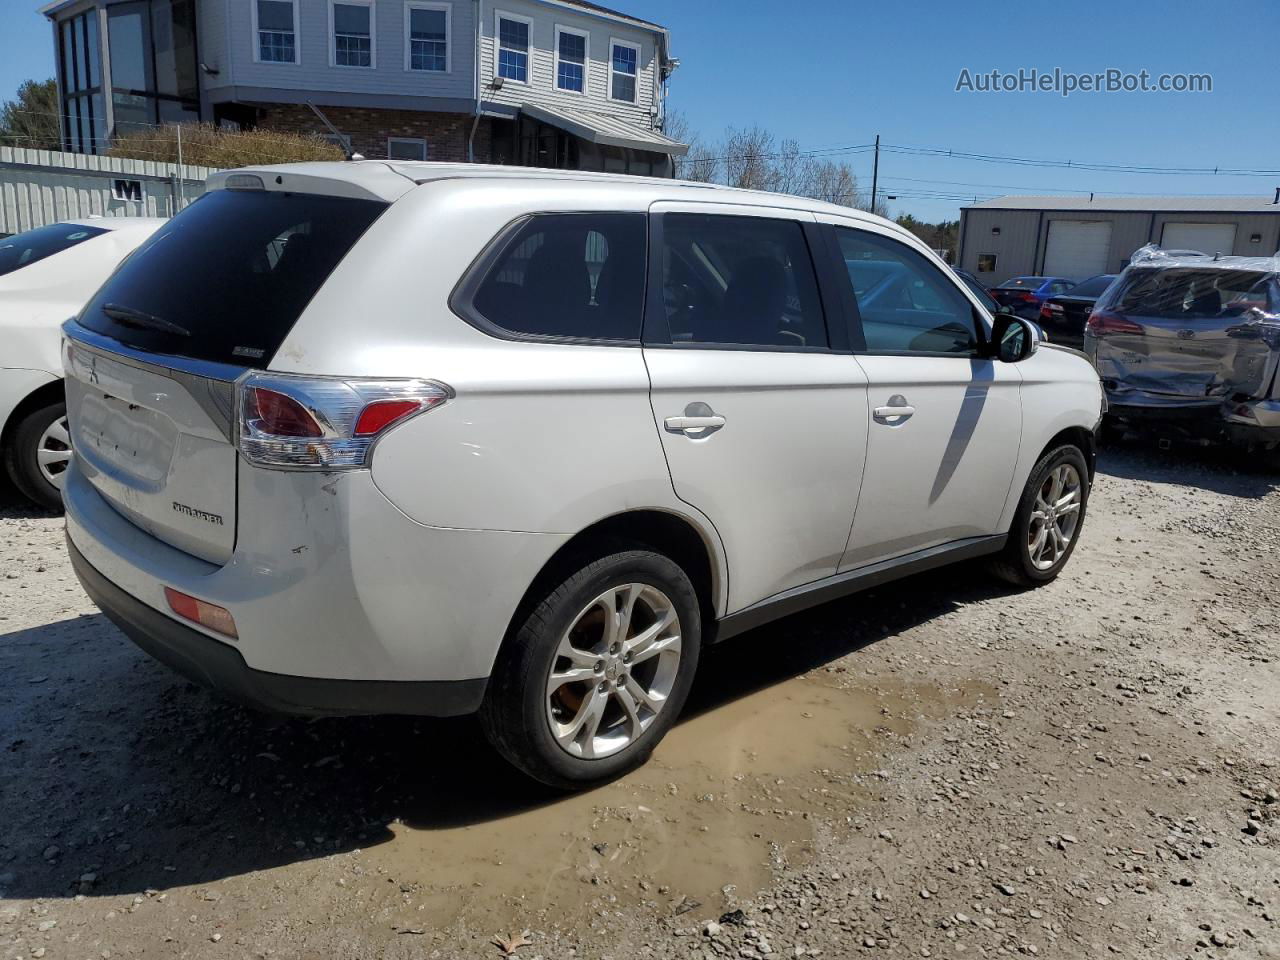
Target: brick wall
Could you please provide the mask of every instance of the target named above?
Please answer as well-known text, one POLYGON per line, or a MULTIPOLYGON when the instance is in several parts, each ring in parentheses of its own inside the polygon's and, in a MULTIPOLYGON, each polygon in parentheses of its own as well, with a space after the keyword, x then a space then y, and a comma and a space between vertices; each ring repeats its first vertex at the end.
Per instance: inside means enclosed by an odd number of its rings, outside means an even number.
MULTIPOLYGON (((322 110, 336 128, 351 139, 353 150, 368 159, 381 159, 387 157, 387 141, 391 136, 427 140, 429 161, 464 162, 468 159, 467 144, 475 118, 470 114, 364 108, 321 106, 322 110)), ((258 112, 259 128, 322 135, 330 132, 306 105, 255 103, 258 112)), ((491 121, 482 117, 474 140, 475 158, 478 162, 489 162, 491 154, 491 121)))

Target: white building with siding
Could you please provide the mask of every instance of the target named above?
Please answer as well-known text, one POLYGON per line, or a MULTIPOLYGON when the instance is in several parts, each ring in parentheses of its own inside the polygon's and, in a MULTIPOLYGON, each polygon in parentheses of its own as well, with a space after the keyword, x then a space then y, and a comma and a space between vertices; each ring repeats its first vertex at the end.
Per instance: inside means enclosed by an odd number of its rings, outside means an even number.
POLYGON ((1280 250, 1280 192, 1273 196, 1123 197, 1006 196, 961 208, 957 264, 991 286, 1018 275, 1043 275, 1079 280, 1099 274, 1120 272, 1136 249, 1153 242, 1167 249, 1189 249, 1213 255, 1270 256, 1280 250))
POLYGON ((583 0, 55 0, 40 9, 51 21, 63 118, 64 149, 101 154, 117 134, 158 124, 192 121, 313 133, 331 138, 365 157, 490 162, 668 175, 686 147, 663 135, 667 81, 676 67, 666 27, 583 0), (310 104, 322 109, 337 134, 313 113, 310 104))

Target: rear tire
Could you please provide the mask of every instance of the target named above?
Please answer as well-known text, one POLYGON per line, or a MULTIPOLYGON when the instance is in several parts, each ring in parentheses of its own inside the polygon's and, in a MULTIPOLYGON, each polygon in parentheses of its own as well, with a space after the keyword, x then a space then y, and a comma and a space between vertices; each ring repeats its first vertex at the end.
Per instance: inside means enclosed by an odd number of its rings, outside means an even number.
POLYGON ((1015 586, 1027 588, 1039 586, 1054 580, 1064 567, 1074 550, 1084 523, 1090 489, 1089 474, 1085 456, 1078 447, 1067 444, 1049 451, 1032 470, 1017 509, 1005 548, 991 561, 991 570, 998 577, 1015 586))
POLYGON ((646 549, 625 549, 583 564, 547 590, 510 636, 500 652, 478 717, 489 740, 507 761, 534 779, 560 790, 580 789, 615 778, 643 764, 674 723, 688 695, 700 654, 700 603, 687 574, 669 558, 646 549))
POLYGON ((70 446, 66 423, 66 404, 59 402, 38 409, 26 415, 18 423, 4 452, 5 465, 14 484, 22 494, 43 508, 53 511, 62 511, 61 481, 70 459, 70 446))

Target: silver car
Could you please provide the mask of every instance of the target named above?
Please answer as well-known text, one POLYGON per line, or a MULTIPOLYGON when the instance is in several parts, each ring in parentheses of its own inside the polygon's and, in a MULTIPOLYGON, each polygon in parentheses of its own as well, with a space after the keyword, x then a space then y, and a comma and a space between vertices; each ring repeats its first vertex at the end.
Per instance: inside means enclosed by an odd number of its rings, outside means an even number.
POLYGON ((1280 259, 1169 254, 1145 247, 1095 305, 1085 330, 1085 351, 1098 369, 1109 399, 1108 426, 1114 431, 1133 428, 1155 432, 1161 437, 1230 441, 1274 459, 1280 452, 1280 380, 1277 376, 1280 347, 1280 259))

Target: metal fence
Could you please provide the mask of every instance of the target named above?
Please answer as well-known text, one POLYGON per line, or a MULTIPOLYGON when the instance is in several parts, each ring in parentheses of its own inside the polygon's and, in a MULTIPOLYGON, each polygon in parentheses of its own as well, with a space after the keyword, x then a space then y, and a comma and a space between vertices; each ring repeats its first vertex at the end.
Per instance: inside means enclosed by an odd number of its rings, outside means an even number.
POLYGON ((94 216, 171 216, 203 192, 205 180, 214 169, 186 164, 180 171, 177 164, 0 146, 0 235, 9 235, 67 219, 82 219, 94 216))

